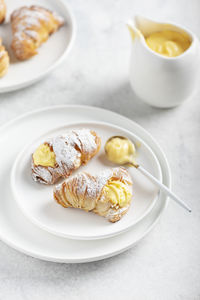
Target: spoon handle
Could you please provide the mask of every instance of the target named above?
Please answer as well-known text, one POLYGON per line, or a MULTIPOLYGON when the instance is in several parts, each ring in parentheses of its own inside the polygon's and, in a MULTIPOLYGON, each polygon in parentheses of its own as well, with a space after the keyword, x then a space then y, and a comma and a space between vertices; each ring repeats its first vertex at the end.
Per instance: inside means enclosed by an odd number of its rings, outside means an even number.
POLYGON ((134 165, 142 174, 149 178, 151 182, 153 182, 156 186, 160 188, 161 192, 162 191, 172 199, 178 203, 178 204, 184 208, 189 212, 191 212, 191 208, 185 203, 177 196, 167 187, 157 179, 141 166, 132 164, 134 165))

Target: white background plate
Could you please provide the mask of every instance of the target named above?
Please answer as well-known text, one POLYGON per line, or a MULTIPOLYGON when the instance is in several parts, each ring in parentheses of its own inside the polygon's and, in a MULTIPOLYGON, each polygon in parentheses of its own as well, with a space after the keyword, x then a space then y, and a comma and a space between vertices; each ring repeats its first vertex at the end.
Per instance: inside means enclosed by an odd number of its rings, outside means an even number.
POLYGON ((19 152, 25 145, 38 137, 38 132, 45 131, 73 122, 101 121, 109 122, 113 124, 121 126, 133 132, 147 143, 152 149, 156 155, 161 166, 164 185, 170 186, 170 172, 166 157, 155 141, 147 132, 134 122, 124 117, 109 111, 92 107, 84 106, 73 106, 67 105, 42 109, 25 115, 10 122, 0 129, 0 144, 1 150, 0 163, 1 167, 0 178, 0 187, 1 191, 0 206, 0 238, 9 245, 18 250, 34 257, 57 262, 66 262, 70 263, 81 262, 85 262, 97 260, 112 256, 124 251, 138 242, 151 230, 158 220, 167 205, 167 201, 165 196, 161 194, 158 200, 150 213, 132 229, 120 235, 108 239, 89 241, 81 241, 58 237, 42 230, 29 221, 21 212, 13 198, 9 182, 10 172, 16 157, 19 152), (13 146, 13 141, 14 137, 18 137, 17 142, 13 146))
POLYGON ((133 134, 121 128, 104 123, 98 123, 89 123, 74 124, 55 129, 49 133, 49 131, 35 141, 21 152, 17 158, 12 170, 11 185, 16 199, 21 209, 28 218, 43 229, 60 236, 77 239, 92 239, 107 238, 128 230, 149 213, 158 197, 158 190, 149 180, 134 168, 128 168, 133 181, 133 200, 128 212, 120 221, 113 224, 109 222, 103 217, 77 209, 69 208, 64 208, 53 200, 53 185, 49 186, 34 182, 31 176, 31 155, 39 145, 51 137, 65 133, 68 130, 87 128, 95 130, 102 140, 102 144, 101 149, 97 155, 85 166, 78 169, 74 174, 81 171, 86 171, 92 174, 97 174, 103 169, 117 166, 108 161, 105 156, 104 149, 105 142, 112 136, 117 135, 125 136, 132 140, 135 145, 140 144, 137 150, 137 162, 142 165, 155 176, 161 180, 161 172, 159 163, 152 151, 143 141, 133 134))
POLYGON ((0 29, 0 35, 7 50, 8 50, 11 62, 8 72, 4 77, 0 79, 0 93, 19 89, 29 85, 37 81, 46 75, 51 71, 66 57, 70 50, 75 37, 75 20, 70 10, 66 4, 67 1, 57 0, 6 0, 7 10, 7 16, 5 24, 1 24, 0 29), (31 5, 39 5, 56 12, 62 16, 65 21, 65 25, 62 27, 48 39, 48 41, 43 44, 38 49, 38 54, 29 60, 23 61, 17 61, 12 52, 10 46, 12 38, 11 26, 9 22, 10 16, 14 9, 24 6, 29 6, 31 5))

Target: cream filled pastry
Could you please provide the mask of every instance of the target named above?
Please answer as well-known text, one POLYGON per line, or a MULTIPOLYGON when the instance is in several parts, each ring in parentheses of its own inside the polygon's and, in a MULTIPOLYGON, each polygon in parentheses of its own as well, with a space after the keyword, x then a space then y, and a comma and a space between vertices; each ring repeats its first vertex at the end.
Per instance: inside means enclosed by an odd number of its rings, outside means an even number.
POLYGON ((119 167, 120 168, 108 169, 101 172, 97 176, 93 176, 88 173, 83 172, 76 175, 66 180, 61 184, 55 187, 54 192, 54 199, 60 204, 64 207, 70 207, 79 208, 84 210, 88 212, 93 212, 108 219, 111 222, 115 222, 120 220, 124 214, 126 214, 130 206, 132 198, 132 182, 131 178, 126 169, 119 167))
POLYGON ((101 143, 101 138, 95 133, 97 132, 87 129, 82 129, 78 130, 74 130, 70 131, 65 134, 52 138, 40 145, 38 147, 32 155, 32 176, 35 181, 46 184, 53 184, 61 177, 68 178, 75 169, 79 168, 82 164, 86 164, 93 156, 95 156, 100 149, 101 143))

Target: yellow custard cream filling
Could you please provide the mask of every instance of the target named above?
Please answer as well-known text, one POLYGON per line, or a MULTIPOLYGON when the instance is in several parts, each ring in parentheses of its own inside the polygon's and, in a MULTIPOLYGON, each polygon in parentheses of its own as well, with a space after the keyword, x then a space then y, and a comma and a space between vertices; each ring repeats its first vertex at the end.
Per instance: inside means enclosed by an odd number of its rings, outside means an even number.
POLYGON ((174 31, 164 30, 166 31, 155 32, 146 37, 145 39, 148 46, 150 48, 154 51, 162 55, 169 57, 174 57, 178 56, 188 49, 191 44, 190 37, 186 34, 174 31))
POLYGON ((118 138, 117 137, 112 139, 106 144, 105 150, 107 154, 108 159, 113 162, 120 164, 123 164, 130 160, 130 156, 136 155, 135 154, 135 148, 133 144, 129 140, 118 138))
POLYGON ((129 187, 122 182, 120 181, 111 181, 111 180, 105 185, 104 190, 104 192, 106 196, 106 199, 110 201, 115 205, 119 205, 120 207, 124 207, 128 205, 130 203, 132 196, 131 191, 130 193, 129 187))
POLYGON ((33 155, 33 160, 35 165, 39 165, 49 167, 54 167, 56 163, 55 154, 50 148, 47 144, 41 144, 36 150, 33 155))

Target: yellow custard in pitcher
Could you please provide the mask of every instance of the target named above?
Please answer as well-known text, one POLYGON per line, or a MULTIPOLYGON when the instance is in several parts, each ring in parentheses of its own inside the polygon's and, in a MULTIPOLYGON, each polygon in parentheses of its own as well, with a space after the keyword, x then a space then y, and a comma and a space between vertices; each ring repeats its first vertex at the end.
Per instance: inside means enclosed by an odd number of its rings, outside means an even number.
POLYGON ((150 49, 164 56, 171 57, 175 57, 180 55, 184 52, 190 47, 191 43, 189 36, 185 33, 175 32, 177 31, 163 30, 165 31, 155 32, 145 37, 146 44, 147 44, 150 49))

